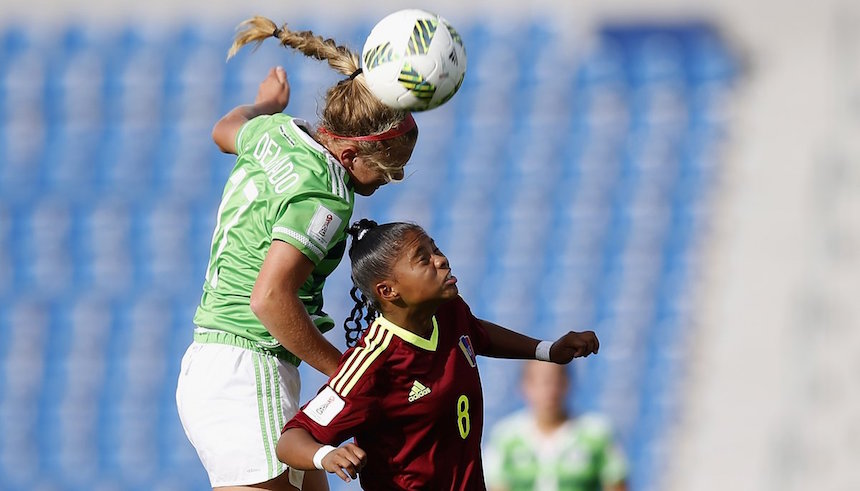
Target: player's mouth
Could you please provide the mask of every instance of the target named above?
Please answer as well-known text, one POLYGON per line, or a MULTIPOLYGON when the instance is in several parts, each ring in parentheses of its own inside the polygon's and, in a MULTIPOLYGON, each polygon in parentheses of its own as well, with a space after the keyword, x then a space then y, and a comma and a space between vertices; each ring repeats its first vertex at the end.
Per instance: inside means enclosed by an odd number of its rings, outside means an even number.
POLYGON ((444 280, 444 285, 447 286, 451 286, 456 284, 457 282, 457 278, 452 273, 450 269, 444 280))

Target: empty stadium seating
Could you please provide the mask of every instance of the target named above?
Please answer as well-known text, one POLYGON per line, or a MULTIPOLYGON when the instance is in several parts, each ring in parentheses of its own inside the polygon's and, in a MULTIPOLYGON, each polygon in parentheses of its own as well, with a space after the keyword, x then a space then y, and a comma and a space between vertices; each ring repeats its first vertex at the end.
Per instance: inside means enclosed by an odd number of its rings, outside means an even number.
MULTIPOLYGON (((339 78, 326 67, 271 44, 224 63, 233 27, 185 25, 181 27, 70 25, 56 37, 10 24, 0 28, 0 340, 0 490, 160 490, 205 489, 209 482, 177 419, 173 394, 180 358, 191 337, 191 318, 199 295, 217 203, 232 162, 212 145, 208 131, 221 113, 252 98, 269 66, 285 65, 294 91, 288 113, 315 121, 323 90, 339 78)), ((571 45, 570 39, 537 19, 518 24, 474 22, 458 26, 467 47, 469 71, 459 94, 443 108, 415 115, 422 133, 405 183, 387 186, 371 199, 359 199, 354 217, 415 221, 426 227, 449 257, 465 298, 477 314, 538 337, 554 338, 567 330, 595 329, 601 340, 601 355, 576 363, 575 408, 607 412, 632 463, 632 490, 659 490, 668 434, 676 415, 698 260, 707 227, 708 202, 726 136, 727 109, 738 64, 717 31, 706 22, 601 25, 592 45, 571 45)), ((517 363, 482 359, 487 426, 521 405, 516 386, 517 363)), ((341 320, 350 309, 348 268, 342 266, 327 284, 327 310, 341 320)), ((293 22, 331 36, 345 30, 321 18, 293 22)), ((303 395, 311 395, 323 378, 305 367, 303 395)), ((371 19, 346 33, 345 40, 358 47, 371 19)))

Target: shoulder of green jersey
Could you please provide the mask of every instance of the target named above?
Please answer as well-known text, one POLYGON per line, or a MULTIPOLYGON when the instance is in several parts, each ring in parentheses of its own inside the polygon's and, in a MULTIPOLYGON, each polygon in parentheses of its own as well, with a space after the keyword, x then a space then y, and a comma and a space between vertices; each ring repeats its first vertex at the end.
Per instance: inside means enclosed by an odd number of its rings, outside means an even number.
POLYGON ((521 433, 531 433, 533 425, 533 417, 527 410, 520 410, 501 419, 494 427, 491 433, 491 437, 495 440, 505 441, 514 438, 518 438, 521 433))
POLYGON ((611 424, 609 418, 602 414, 594 412, 588 412, 580 415, 576 418, 576 421, 580 427, 590 428, 601 431, 611 431, 611 424))
POLYGON ((332 159, 327 158, 326 160, 331 180, 332 190, 331 188, 332 194, 339 197, 348 203, 350 200, 348 191, 345 182, 345 170, 340 163, 332 159))
POLYGON ((270 116, 257 116, 257 118, 253 118, 245 122, 240 128, 236 135, 235 144, 236 142, 236 148, 238 152, 242 152, 242 138, 248 128, 255 125, 259 121, 254 121, 258 118, 267 118, 270 116))
POLYGON ((611 424, 606 416, 596 413, 587 413, 575 418, 575 424, 571 427, 576 431, 588 438, 599 441, 607 440, 611 438, 612 430, 611 424))
POLYGON ((311 126, 307 121, 299 118, 292 118, 289 122, 292 130, 306 145, 328 157, 334 158, 329 151, 310 136, 311 126))
POLYGON ((318 260, 322 260, 325 255, 324 251, 312 243, 312 241, 305 235, 288 227, 276 226, 271 230, 274 233, 282 234, 291 238, 298 242, 313 254, 318 260))
POLYGON ((294 134, 301 138, 306 145, 320 153, 324 158, 328 168, 332 186, 331 189, 332 194, 340 197, 349 203, 350 199, 348 190, 345 183, 345 170, 338 160, 324 147, 321 145, 309 135, 310 126, 304 119, 293 118, 290 122, 294 134))
POLYGON ((296 143, 295 139, 291 136, 287 130, 285 125, 281 124, 279 127, 279 131, 280 135, 284 138, 291 147, 295 147, 296 143))

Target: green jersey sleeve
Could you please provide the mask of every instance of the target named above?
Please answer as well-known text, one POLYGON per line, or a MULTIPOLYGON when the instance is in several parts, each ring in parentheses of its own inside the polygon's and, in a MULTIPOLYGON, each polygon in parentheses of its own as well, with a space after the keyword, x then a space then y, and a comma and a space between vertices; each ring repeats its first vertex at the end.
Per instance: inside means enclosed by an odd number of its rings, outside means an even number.
POLYGON ((614 441, 612 427, 608 420, 600 414, 586 414, 581 417, 580 422, 584 439, 590 443, 599 457, 598 461, 600 466, 599 470, 600 480, 603 485, 612 485, 617 484, 625 480, 628 474, 628 465, 624 453, 614 441))
POLYGON ((601 472, 601 480, 604 485, 614 485, 626 480, 628 473, 628 465, 623 453, 619 447, 615 444, 610 444, 605 449, 603 465, 601 472))
POLYGON ((291 118, 283 114, 276 114, 274 115, 264 115, 258 116, 246 122, 239 130, 236 137, 236 145, 237 153, 240 155, 253 151, 255 142, 257 142, 261 133, 269 131, 274 123, 279 122, 287 122, 291 118))
POLYGON ((529 437, 534 435, 534 427, 530 414, 525 411, 520 411, 502 419, 491 429, 488 441, 484 448, 483 457, 485 482, 489 488, 497 488, 513 490, 532 490, 540 470, 533 443, 529 437))
POLYGON ((491 488, 499 488, 505 485, 503 470, 504 459, 503 450, 504 443, 500 434, 500 429, 497 425, 492 431, 487 445, 485 446, 483 454, 484 473, 486 484, 491 488))
POLYGON ((336 245, 343 237, 351 215, 351 206, 343 200, 337 197, 318 192, 303 194, 288 202, 273 225, 272 232, 272 238, 284 241, 295 247, 317 265, 326 257, 330 249, 336 245))

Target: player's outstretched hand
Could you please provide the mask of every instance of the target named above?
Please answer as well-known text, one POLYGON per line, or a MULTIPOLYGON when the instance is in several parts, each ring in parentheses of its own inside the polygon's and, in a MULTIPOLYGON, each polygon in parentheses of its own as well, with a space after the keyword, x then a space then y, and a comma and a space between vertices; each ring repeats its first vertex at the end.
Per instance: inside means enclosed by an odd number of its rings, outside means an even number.
POLYGON ((348 482, 357 478, 358 474, 366 463, 367 455, 362 449, 353 443, 348 443, 330 452, 323 458, 321 462, 324 469, 339 476, 343 481, 348 482))
POLYGON ((260 84, 257 95, 255 100, 255 104, 265 104, 270 106, 272 114, 280 112, 284 110, 289 102, 290 92, 290 87, 286 72, 283 67, 278 66, 271 69, 264 80, 260 84))
POLYGON ((564 364, 569 363, 573 358, 580 357, 585 357, 591 354, 597 354, 599 347, 599 342, 597 337, 593 331, 577 332, 571 331, 555 341, 550 349, 550 360, 555 363, 564 364))

